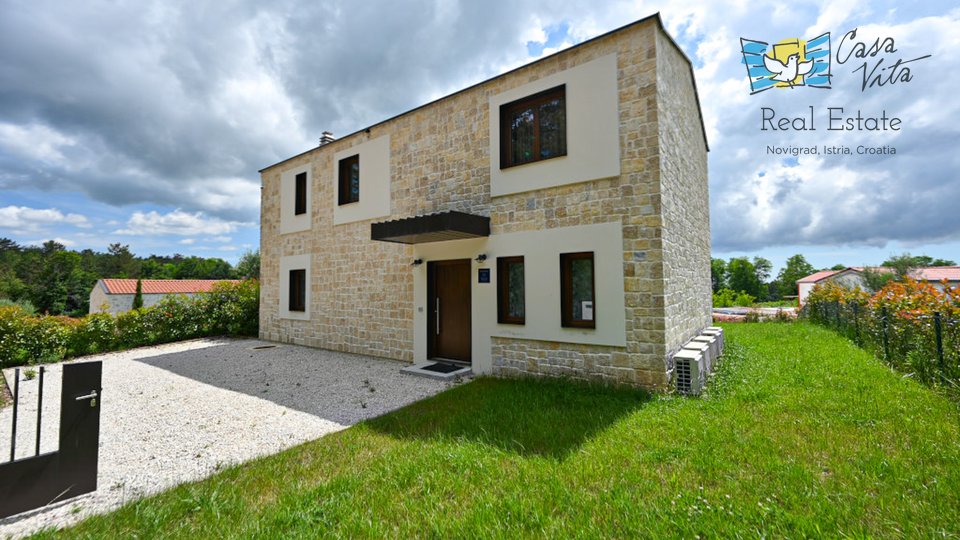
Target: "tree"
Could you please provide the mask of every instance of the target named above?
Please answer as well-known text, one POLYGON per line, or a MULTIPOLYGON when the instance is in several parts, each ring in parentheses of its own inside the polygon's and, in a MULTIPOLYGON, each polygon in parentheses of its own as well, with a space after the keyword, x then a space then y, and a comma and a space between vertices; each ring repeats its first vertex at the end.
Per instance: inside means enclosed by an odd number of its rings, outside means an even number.
POLYGON ((847 266, 842 264, 837 264, 831 267, 830 266, 830 270, 837 271, 843 270, 847 268, 847 266))
POLYGON ((714 258, 711 261, 711 272, 712 288, 714 293, 718 292, 726 286, 727 270, 725 260, 714 258))
POLYGON ((754 257, 753 262, 756 277, 758 281, 757 298, 762 300, 768 298, 767 290, 768 291, 767 283, 770 277, 772 269, 772 263, 768 259, 761 257, 754 257))
POLYGON ((882 263, 881 266, 893 269, 896 275, 896 280, 902 280, 909 276, 911 270, 918 266, 917 262, 923 259, 922 258, 914 257, 907 253, 891 257, 882 263))
POLYGON ((761 283, 758 277, 755 265, 747 257, 741 257, 737 258, 731 258, 727 265, 727 269, 728 277, 727 281, 730 289, 736 292, 742 291, 755 297, 760 297, 762 293, 761 283))
POLYGON ((239 260, 235 269, 235 273, 239 278, 256 279, 260 279, 260 252, 258 248, 256 251, 248 251, 243 254, 239 260))
POLYGON ((897 273, 893 271, 884 271, 878 269, 865 266, 862 275, 868 289, 875 292, 880 290, 889 282, 897 279, 897 273))
POLYGON ((937 258, 935 259, 926 255, 913 256, 908 251, 900 255, 892 256, 882 263, 881 266, 895 269, 898 279, 902 279, 908 276, 911 270, 918 268, 937 266, 955 266, 956 262, 952 260, 937 258))
POLYGON ((136 288, 134 297, 132 303, 132 309, 138 309, 142 308, 144 304, 143 300, 142 289, 142 279, 138 278, 136 284, 136 288))
POLYGON ((108 257, 106 257, 101 266, 101 277, 106 278, 128 278, 133 276, 140 275, 140 263, 129 249, 129 245, 122 245, 118 243, 108 245, 108 257))
POLYGON ((796 282, 800 279, 816 272, 816 269, 808 262, 802 254, 796 254, 788 258, 785 265, 778 274, 777 281, 781 296, 795 296, 798 292, 798 287, 796 282))

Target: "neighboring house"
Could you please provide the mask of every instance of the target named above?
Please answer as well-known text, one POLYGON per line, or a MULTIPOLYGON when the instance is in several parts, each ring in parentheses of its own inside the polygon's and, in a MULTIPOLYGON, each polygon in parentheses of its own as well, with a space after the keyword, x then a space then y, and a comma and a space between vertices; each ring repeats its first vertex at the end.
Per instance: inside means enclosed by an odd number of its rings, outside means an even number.
MULTIPOLYGON (((805 299, 816 284, 826 282, 834 282, 849 288, 859 287, 866 290, 867 284, 863 275, 864 267, 850 267, 843 270, 836 271, 828 270, 814 273, 797 281, 800 306, 804 303, 805 299)), ((910 277, 918 281, 926 281, 939 290, 944 291, 944 281, 948 287, 955 287, 960 286, 960 266, 943 266, 939 267, 925 267, 913 269, 909 273, 910 277)), ((870 267, 873 271, 888 273, 895 271, 889 267, 870 267)))
POLYGON ((820 271, 805 277, 797 281, 799 306, 803 305, 808 295, 817 284, 832 282, 851 289, 858 287, 865 290, 867 289, 867 284, 862 272, 863 268, 854 268, 853 267, 840 270, 828 270, 820 271))
MULTIPOLYGON (((89 313, 99 313, 103 312, 115 314, 131 310, 136 290, 137 279, 99 279, 90 294, 89 313)), ((159 302, 168 295, 184 295, 188 297, 192 297, 199 293, 210 292, 214 284, 224 281, 236 282, 232 280, 165 280, 143 279, 142 284, 142 291, 143 307, 149 307, 159 302)))
POLYGON ((927 281, 936 288, 942 291, 945 289, 944 285, 951 288, 960 287, 960 266, 942 266, 938 267, 933 267, 917 268, 911 272, 911 276, 919 280, 927 281))
POLYGON ((662 388, 671 380, 673 354, 711 322, 710 242, 706 140, 691 64, 664 29, 658 14, 493 78, 337 140, 325 135, 319 147, 262 169, 260 337, 266 339, 421 363, 437 358, 469 364, 476 373, 504 375, 534 374, 559 375, 662 388))

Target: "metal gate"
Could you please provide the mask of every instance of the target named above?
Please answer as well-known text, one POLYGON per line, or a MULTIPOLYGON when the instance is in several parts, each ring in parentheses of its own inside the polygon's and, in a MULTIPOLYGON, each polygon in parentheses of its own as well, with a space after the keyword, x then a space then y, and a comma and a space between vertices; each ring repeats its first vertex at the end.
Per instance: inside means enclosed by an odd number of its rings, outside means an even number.
POLYGON ((60 412, 59 447, 57 451, 40 454, 43 370, 39 379, 36 449, 34 457, 15 459, 19 374, 18 370, 14 390, 10 462, 0 464, 0 518, 6 517, 96 490, 97 484, 101 384, 102 362, 63 364, 60 412))

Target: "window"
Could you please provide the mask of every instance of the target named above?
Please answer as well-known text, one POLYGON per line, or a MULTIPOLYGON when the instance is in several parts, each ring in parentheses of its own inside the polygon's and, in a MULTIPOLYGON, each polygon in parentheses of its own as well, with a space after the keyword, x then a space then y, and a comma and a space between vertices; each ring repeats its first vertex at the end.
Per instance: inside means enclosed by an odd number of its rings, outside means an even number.
POLYGON ((561 280, 561 321, 563 327, 595 328, 594 269, 594 252, 582 252, 578 253, 560 254, 561 280))
POLYGON ((359 154, 339 160, 339 205, 344 205, 358 202, 360 193, 360 175, 359 154))
POLYGON ((307 198, 307 172, 303 172, 296 175, 295 180, 295 215, 306 214, 307 198))
POLYGON ((306 284, 306 269, 289 270, 289 311, 305 312, 306 284))
POLYGON ((513 257, 498 257, 497 263, 498 313, 498 322, 506 324, 525 324, 525 298, 524 275, 524 259, 521 255, 513 257))
POLYGON ((501 168, 505 168, 566 155, 566 123, 565 86, 560 86, 500 107, 501 152, 501 168))

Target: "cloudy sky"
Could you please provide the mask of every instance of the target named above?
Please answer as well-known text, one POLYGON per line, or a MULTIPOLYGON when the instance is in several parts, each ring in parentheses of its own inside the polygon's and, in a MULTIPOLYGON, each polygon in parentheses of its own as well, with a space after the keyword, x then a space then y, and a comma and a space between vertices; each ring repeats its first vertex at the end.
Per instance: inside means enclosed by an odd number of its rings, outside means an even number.
POLYGON ((712 237, 715 256, 763 255, 779 266, 788 255, 802 251, 815 266, 874 263, 902 250, 960 260, 960 101, 955 96, 960 87, 960 12, 952 2, 898 2, 839 0, 819 2, 745 2, 573 0, 421 0, 381 2, 311 1, 94 1, 0 0, 0 236, 28 243, 54 238, 72 248, 104 250, 112 242, 128 243, 136 254, 196 254, 231 259, 258 245, 259 169, 314 146, 322 130, 349 133, 517 66, 659 11, 668 29, 694 63, 709 136, 712 237), (775 89, 752 96, 740 52, 740 37, 769 42, 831 33, 835 53, 844 33, 857 28, 857 38, 844 43, 848 55, 855 43, 893 38, 896 50, 832 65, 833 89, 775 89), (828 131, 827 107, 844 107, 844 116, 900 117, 900 131, 828 131), (761 131, 763 106, 775 110, 778 118, 808 115, 813 105, 815 131, 761 131), (768 155, 767 147, 826 145, 850 146, 853 156, 798 156, 768 155), (855 155, 858 145, 894 147, 896 155, 855 155), (899 82, 862 88, 864 72, 888 79, 891 72, 899 82), (928 54, 928 59, 892 66, 928 54))

